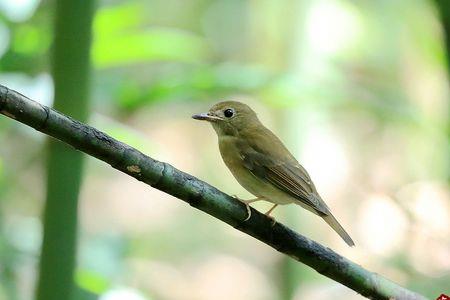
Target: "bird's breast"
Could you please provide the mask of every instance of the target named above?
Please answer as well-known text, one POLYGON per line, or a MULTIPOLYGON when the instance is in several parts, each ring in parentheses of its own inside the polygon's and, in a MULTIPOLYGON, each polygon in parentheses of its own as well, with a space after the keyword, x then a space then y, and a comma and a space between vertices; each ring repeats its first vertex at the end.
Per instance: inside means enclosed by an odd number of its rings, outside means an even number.
POLYGON ((219 147, 221 155, 225 163, 232 173, 241 184, 247 189, 247 187, 240 181, 251 181, 257 178, 250 178, 253 176, 244 166, 240 151, 238 147, 238 139, 234 137, 228 136, 224 136, 219 138, 219 147))

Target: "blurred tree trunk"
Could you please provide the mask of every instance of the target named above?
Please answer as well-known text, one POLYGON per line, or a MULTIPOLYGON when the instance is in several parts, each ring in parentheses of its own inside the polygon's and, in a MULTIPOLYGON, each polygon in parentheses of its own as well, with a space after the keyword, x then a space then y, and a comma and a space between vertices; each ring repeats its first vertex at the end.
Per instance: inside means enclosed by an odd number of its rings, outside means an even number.
POLYGON ((450 1, 446 0, 435 0, 440 14, 444 31, 446 48, 447 56, 447 62, 449 71, 450 73, 450 61, 449 57, 450 51, 450 1))
MULTIPOLYGON (((44 233, 40 264, 40 271, 36 299, 41 300, 53 300, 70 299, 73 291, 73 282, 76 252, 77 220, 77 206, 83 167, 83 156, 81 152, 75 152, 68 146, 54 140, 48 140, 47 173, 47 197, 44 212, 44 233)), ((88 0, 56 0, 56 17, 54 25, 54 39, 52 59, 52 73, 55 87, 54 108, 83 122, 88 118, 91 28, 94 11, 94 1, 88 0)))
MULTIPOLYGON (((435 0, 440 14, 444 33, 447 57, 447 67, 449 78, 450 78, 450 0, 435 0)), ((447 126, 447 133, 448 141, 450 144, 450 104, 449 106, 447 126)), ((448 180, 450 183, 450 171, 447 175, 448 180)), ((450 165, 449 168, 450 170, 450 165)))

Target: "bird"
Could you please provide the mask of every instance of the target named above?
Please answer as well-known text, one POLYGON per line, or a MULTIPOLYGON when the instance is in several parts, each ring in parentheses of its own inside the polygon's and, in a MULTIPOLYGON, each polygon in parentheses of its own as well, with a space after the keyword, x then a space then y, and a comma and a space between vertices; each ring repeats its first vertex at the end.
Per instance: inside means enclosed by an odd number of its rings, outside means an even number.
POLYGON ((261 123, 256 113, 246 104, 235 101, 223 101, 212 106, 208 112, 193 115, 192 119, 207 121, 211 124, 217 134, 220 153, 224 162, 240 185, 257 198, 249 200, 239 200, 245 203, 249 212, 247 220, 251 217, 249 204, 261 200, 270 202, 274 205, 265 213, 268 217, 278 205, 296 204, 319 216, 351 247, 355 245, 351 237, 339 223, 319 194, 310 176, 306 170, 290 152, 278 137, 261 123))

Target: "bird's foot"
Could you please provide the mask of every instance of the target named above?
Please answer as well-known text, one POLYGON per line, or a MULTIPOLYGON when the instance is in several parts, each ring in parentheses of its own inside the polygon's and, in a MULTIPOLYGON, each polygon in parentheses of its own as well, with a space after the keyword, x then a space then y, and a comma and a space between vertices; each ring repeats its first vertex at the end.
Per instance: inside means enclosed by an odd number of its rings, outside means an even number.
POLYGON ((251 208, 249 204, 258 201, 262 199, 258 198, 248 200, 245 200, 241 199, 235 195, 232 195, 232 197, 236 199, 244 204, 245 204, 247 211, 247 216, 244 220, 244 222, 248 221, 250 219, 251 215, 251 208))
POLYGON ((272 220, 272 228, 276 223, 276 221, 274 217, 270 215, 273 210, 279 205, 277 204, 275 204, 270 210, 265 213, 266 216, 272 220))
POLYGON ((247 216, 244 220, 244 222, 248 221, 251 217, 251 209, 249 205, 250 204, 244 203, 246 206, 247 212, 247 216))
POLYGON ((271 226, 273 227, 276 223, 277 222, 275 218, 272 216, 265 214, 270 220, 271 218, 271 226))

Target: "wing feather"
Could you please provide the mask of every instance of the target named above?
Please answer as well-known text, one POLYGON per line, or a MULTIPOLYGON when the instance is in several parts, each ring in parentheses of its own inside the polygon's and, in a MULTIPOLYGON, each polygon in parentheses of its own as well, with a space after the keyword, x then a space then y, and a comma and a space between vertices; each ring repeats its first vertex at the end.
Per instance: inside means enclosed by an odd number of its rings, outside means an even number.
POLYGON ((312 182, 309 176, 304 169, 299 165, 294 165, 284 162, 275 160, 262 153, 257 152, 256 150, 250 147, 248 147, 242 150, 241 156, 244 162, 244 166, 255 176, 261 180, 268 182, 285 192, 322 214, 329 214, 328 208, 321 198, 318 195, 312 182))

